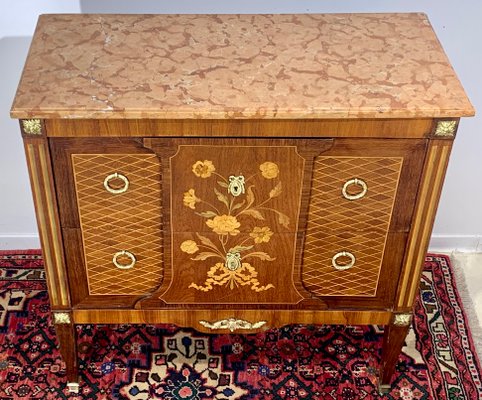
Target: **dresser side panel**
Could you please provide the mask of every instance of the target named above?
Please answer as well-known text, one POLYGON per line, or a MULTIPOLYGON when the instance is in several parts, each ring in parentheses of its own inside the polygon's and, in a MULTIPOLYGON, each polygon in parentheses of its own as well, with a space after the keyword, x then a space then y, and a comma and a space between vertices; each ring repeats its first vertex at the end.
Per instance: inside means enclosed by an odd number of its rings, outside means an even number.
POLYGON ((404 263, 398 288, 397 298, 395 303, 396 309, 400 311, 411 310, 420 283, 420 279, 437 209, 445 175, 453 142, 452 140, 442 139, 436 139, 430 141, 427 151, 424 168, 424 174, 418 192, 416 205, 409 237, 405 254, 404 263))

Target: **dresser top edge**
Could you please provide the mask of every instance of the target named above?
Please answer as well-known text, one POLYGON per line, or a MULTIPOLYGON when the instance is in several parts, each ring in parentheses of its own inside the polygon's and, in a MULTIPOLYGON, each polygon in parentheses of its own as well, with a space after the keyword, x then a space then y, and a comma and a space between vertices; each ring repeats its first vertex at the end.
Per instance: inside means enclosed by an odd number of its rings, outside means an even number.
POLYGON ((425 14, 417 13, 388 14, 168 15, 53 14, 40 16, 11 112, 12 118, 84 118, 120 119, 143 118, 180 119, 324 119, 465 117, 474 115, 474 110, 446 56, 425 14))

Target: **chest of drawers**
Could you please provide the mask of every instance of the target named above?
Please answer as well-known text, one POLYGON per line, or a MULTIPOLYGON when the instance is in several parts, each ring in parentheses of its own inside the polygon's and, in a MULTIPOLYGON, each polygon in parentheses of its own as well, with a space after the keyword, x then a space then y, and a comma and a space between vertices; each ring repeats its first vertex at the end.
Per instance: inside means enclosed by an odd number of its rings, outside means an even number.
POLYGON ((10 115, 20 120, 40 232, 53 314, 72 392, 79 388, 74 324, 99 323, 173 323, 207 332, 252 332, 291 323, 386 324, 383 355, 380 367, 380 388, 387 388, 406 333, 451 148, 460 117, 473 115, 473 109, 427 21, 423 14, 357 15, 45 15, 40 18, 10 115))

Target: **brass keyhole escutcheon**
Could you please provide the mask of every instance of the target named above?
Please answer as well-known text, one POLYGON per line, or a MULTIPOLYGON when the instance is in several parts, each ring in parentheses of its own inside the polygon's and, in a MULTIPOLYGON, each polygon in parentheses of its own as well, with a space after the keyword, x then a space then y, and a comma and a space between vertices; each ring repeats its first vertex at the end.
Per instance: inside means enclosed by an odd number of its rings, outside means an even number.
POLYGON ((226 260, 225 264, 226 268, 232 271, 236 271, 240 266, 241 268, 241 257, 239 252, 231 253, 233 252, 228 252, 226 255, 226 260))
POLYGON ((240 195, 245 193, 245 179, 243 175, 236 176, 232 175, 230 177, 229 175, 228 193, 236 197, 240 195))

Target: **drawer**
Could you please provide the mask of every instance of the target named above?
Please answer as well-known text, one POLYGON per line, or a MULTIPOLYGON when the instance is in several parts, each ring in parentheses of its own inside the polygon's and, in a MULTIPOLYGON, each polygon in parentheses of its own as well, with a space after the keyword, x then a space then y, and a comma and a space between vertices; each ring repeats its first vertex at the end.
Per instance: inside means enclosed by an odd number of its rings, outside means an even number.
POLYGON ((374 230, 354 233, 317 231, 307 236, 305 243, 305 249, 303 258, 302 281, 308 291, 318 296, 376 296, 384 254, 387 232, 374 230))
POLYGON ((161 218, 161 175, 159 159, 154 155, 150 154, 72 154, 71 156, 76 198, 80 221, 82 228, 94 228, 112 225, 133 230, 141 228, 160 228, 161 218))
POLYGON ((244 233, 231 237, 225 237, 226 243, 214 233, 173 233, 172 238, 172 265, 172 280, 167 291, 161 296, 162 300, 171 304, 264 304, 283 303, 292 304, 301 300, 300 296, 293 288, 292 277, 295 270, 295 259, 296 238, 290 233, 261 234, 254 237, 244 233))
POLYGON ((388 229, 394 204, 403 162, 403 157, 326 157, 322 156, 315 159, 313 174, 312 192, 310 202, 308 232, 319 229, 326 231, 360 231, 378 229, 388 229))
POLYGON ((85 270, 87 279, 88 293, 92 295, 142 295, 150 293, 161 284, 163 274, 162 259, 163 255, 162 238, 159 229, 151 228, 146 228, 134 230, 128 229, 117 229, 107 226, 100 228, 82 227, 82 242, 85 270))
POLYGON ((221 235, 235 236, 239 233, 252 233, 255 229, 267 227, 274 232, 297 232, 305 160, 297 152, 295 146, 277 145, 265 146, 245 143, 236 145, 234 141, 232 145, 199 145, 179 144, 175 155, 171 156, 168 170, 169 178, 172 183, 170 205, 172 209, 171 230, 177 232, 217 233, 221 235))

